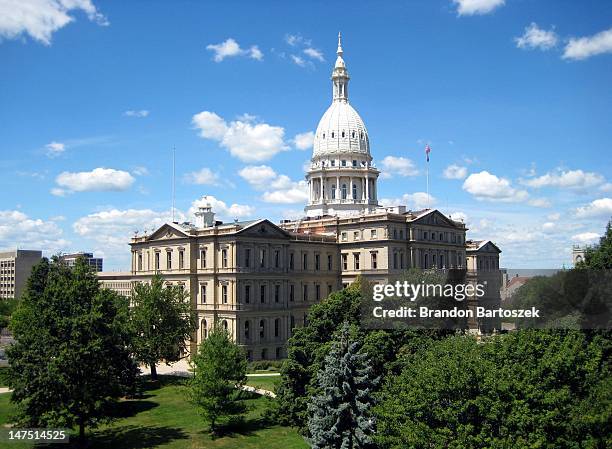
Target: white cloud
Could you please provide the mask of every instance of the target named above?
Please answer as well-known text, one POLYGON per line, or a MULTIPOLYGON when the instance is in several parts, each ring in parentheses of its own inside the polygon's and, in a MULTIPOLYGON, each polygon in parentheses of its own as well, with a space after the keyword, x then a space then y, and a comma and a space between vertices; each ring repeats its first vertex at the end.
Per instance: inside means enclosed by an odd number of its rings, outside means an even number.
POLYGON ((518 190, 512 187, 510 181, 504 178, 500 178, 486 171, 482 171, 479 173, 475 173, 468 176, 463 185, 463 189, 474 196, 479 200, 483 200, 507 202, 517 202, 526 200, 529 194, 523 190, 518 190))
POLYGON ((452 164, 445 168, 443 173, 443 177, 447 179, 464 179, 467 175, 467 167, 459 166, 455 164, 452 164))
POLYGON ((0 210, 0 247, 11 248, 38 249, 51 253, 55 253, 66 248, 71 243, 63 238, 63 230, 52 220, 47 221, 28 217, 25 213, 17 210, 0 210))
POLYGON ((572 236, 572 240, 577 242, 584 243, 593 243, 597 241, 600 237, 601 236, 597 233, 593 232, 587 232, 578 234, 572 236))
POLYGON ((528 204, 534 207, 538 207, 545 208, 551 207, 551 203, 548 199, 542 198, 533 198, 528 201, 528 204))
POLYGON ((242 49, 238 43, 233 38, 229 38, 220 44, 211 44, 207 45, 206 49, 214 53, 213 60, 216 62, 221 62, 226 58, 231 57, 244 56, 261 61, 263 58, 263 54, 256 44, 247 49, 242 49))
POLYGON ((612 27, 610 29, 600 32, 592 36, 579 38, 571 38, 564 49, 563 57, 564 59, 583 60, 595 55, 607 53, 612 53, 612 27))
POLYGON ((219 182, 219 177, 217 173, 213 172, 210 168, 205 167, 199 170, 185 174, 185 180, 190 183, 200 185, 217 185, 219 182))
POLYGON ((382 172, 380 177, 386 178, 390 178, 395 175, 407 177, 412 177, 418 175, 419 173, 412 160, 403 157, 387 156, 381 161, 382 172))
POLYGON ((312 59, 313 59, 317 60, 321 62, 325 61, 325 60, 321 51, 317 49, 310 47, 303 49, 304 53, 312 59))
POLYGON ((432 207, 436 204, 436 199, 431 195, 424 192, 416 192, 412 194, 405 194, 400 198, 390 199, 384 198, 380 200, 380 204, 386 207, 396 206, 401 205, 406 205, 410 209, 414 210, 418 210, 432 207))
POLYGON ((244 168, 239 171, 239 175, 255 188, 259 190, 263 190, 268 186, 276 179, 277 175, 275 171, 271 167, 264 165, 259 166, 248 166, 244 168))
POLYGON ((608 217, 612 216, 612 198, 602 198, 593 201, 585 206, 578 207, 575 212, 576 217, 580 218, 601 217, 608 217))
POLYGON ((57 176, 56 182, 59 187, 52 190, 52 194, 62 196, 67 193, 75 192, 96 191, 124 191, 131 187, 135 179, 131 174, 125 171, 105 168, 97 168, 88 172, 64 172, 57 176))
POLYGON ((300 56, 296 56, 298 55, 291 54, 290 57, 293 62, 297 65, 301 67, 306 67, 307 63, 307 61, 303 58, 300 56))
POLYGON ((231 155, 245 162, 254 162, 268 160, 278 153, 290 149, 284 141, 284 129, 278 126, 274 126, 264 123, 255 123, 251 120, 236 120, 229 123, 213 112, 203 111, 193 116, 192 121, 195 127, 200 130, 201 137, 214 140, 227 149, 231 155))
POLYGON ((515 39, 518 48, 548 50, 556 46, 558 39, 557 35, 553 30, 547 31, 539 28, 536 23, 532 22, 529 26, 526 27, 523 35, 515 39))
POLYGON ((603 192, 612 192, 612 183, 608 183, 610 182, 604 184, 599 187, 599 190, 603 192))
POLYGON ((52 142, 45 145, 46 151, 47 156, 51 158, 57 157, 63 153, 65 152, 66 146, 64 143, 56 142, 57 141, 52 141, 52 142))
POLYGON ((149 175, 149 171, 146 167, 142 166, 136 166, 132 172, 132 173, 137 176, 145 176, 149 175))
POLYGON ((268 203, 285 204, 302 203, 308 200, 308 187, 306 182, 302 180, 297 182, 293 181, 287 176, 282 174, 278 174, 269 166, 262 165, 260 166, 248 166, 239 171, 239 175, 248 182, 251 186, 257 190, 264 190, 261 200, 268 203))
POLYGON ((522 180, 520 182, 525 185, 532 188, 553 187, 565 188, 584 189, 599 185, 605 182, 605 178, 601 175, 593 172, 585 172, 581 170, 570 170, 564 171, 558 170, 555 172, 550 172, 538 177, 522 180))
POLYGON ((193 216, 199 206, 210 204, 212 206, 212 210, 216 213, 218 217, 225 220, 230 219, 250 217, 255 213, 255 208, 251 206, 234 203, 230 205, 223 201, 211 195, 206 195, 200 199, 193 201, 188 215, 193 216))
POLYGON ((312 148, 314 139, 314 132, 310 131, 298 134, 294 137, 293 142, 296 148, 300 150, 306 150, 312 148))
POLYGON ((14 39, 26 34, 32 38, 46 45, 50 45, 52 34, 74 20, 70 12, 79 10, 85 13, 89 19, 104 27, 109 24, 105 16, 98 12, 91 0, 2 0, 0 4, 0 38, 14 39))
POLYGON ((561 214, 557 212, 558 213, 552 213, 548 215, 547 216, 548 219, 552 221, 556 221, 560 219, 561 218, 561 214))
POLYGON ((311 41, 310 39, 306 39, 302 36, 300 35, 296 35, 289 34, 285 35, 285 42, 289 45, 293 47, 302 44, 309 46, 311 45, 311 41))
POLYGON ((468 222, 468 217, 465 213, 460 211, 455 211, 457 212, 450 213, 449 215, 453 220, 458 221, 468 222))
POLYGON ((555 231, 557 227, 557 223, 553 222, 546 222, 542 224, 542 230, 545 232, 550 232, 555 231))
POLYGON ((134 117, 141 118, 146 117, 149 115, 150 111, 146 110, 128 110, 123 113, 123 115, 130 117, 134 117))
POLYGON ((479 15, 486 14, 491 12, 497 8, 505 4, 505 0, 452 0, 457 6, 457 11, 459 15, 479 15))

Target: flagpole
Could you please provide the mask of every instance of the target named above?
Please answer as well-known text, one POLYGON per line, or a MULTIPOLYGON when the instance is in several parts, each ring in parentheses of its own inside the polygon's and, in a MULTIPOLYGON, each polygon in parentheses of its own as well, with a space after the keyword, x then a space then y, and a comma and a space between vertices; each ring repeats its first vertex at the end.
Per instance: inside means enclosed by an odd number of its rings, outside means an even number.
POLYGON ((430 203, 429 186, 429 158, 427 159, 426 170, 426 185, 427 193, 427 209, 431 208, 430 207, 430 203))

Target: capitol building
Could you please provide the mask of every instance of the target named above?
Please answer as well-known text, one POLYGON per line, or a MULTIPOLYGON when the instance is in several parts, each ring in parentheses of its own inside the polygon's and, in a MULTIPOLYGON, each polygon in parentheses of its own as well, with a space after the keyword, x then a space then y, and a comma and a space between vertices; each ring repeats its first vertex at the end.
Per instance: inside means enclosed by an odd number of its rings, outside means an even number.
MULTIPOLYGON (((286 358, 286 341, 295 327, 307 324, 309 308, 333 292, 344 288, 360 276, 373 283, 384 283, 411 268, 446 270, 450 268, 464 269, 469 282, 476 282, 479 275, 499 270, 499 248, 491 241, 472 241, 466 239, 467 228, 463 222, 454 220, 435 209, 409 210, 403 205, 384 207, 379 204, 377 182, 380 172, 373 164, 369 135, 363 120, 349 101, 349 76, 339 35, 337 57, 332 74, 332 102, 319 121, 314 138, 312 158, 306 177, 309 191, 309 198, 303 218, 275 223, 266 219, 224 223, 216 220, 211 206, 200 207, 193 223, 168 222, 152 233, 133 237, 130 243, 132 257, 130 271, 125 273, 99 272, 102 285, 130 297, 134 283, 148 282, 155 273, 160 273, 168 284, 184 286, 197 317, 198 329, 191 342, 191 351, 205 338, 216 321, 228 330, 236 342, 244 348, 250 360, 286 358)), ((496 325, 476 321, 469 323, 474 332, 490 332, 496 325)), ((499 305, 499 294, 479 300, 499 305)))

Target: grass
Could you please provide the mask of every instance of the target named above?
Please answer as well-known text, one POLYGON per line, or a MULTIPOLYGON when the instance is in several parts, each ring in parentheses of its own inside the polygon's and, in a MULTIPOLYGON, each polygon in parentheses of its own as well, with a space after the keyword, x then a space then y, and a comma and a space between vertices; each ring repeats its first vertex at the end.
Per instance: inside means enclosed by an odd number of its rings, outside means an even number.
POLYGON ((259 389, 263 389, 274 392, 276 386, 280 381, 280 376, 259 376, 255 377, 247 377, 246 385, 252 386, 259 389))
MULTIPOLYGON (((110 424, 88 432, 89 449, 141 449, 150 448, 185 449, 189 448, 220 449, 238 448, 243 449, 305 449, 309 447, 295 429, 274 425, 267 422, 263 416, 269 399, 244 392, 249 409, 243 422, 223 427, 222 436, 212 438, 208 431, 208 425, 198 414, 196 410, 186 399, 186 388, 183 384, 183 380, 161 376, 161 386, 151 386, 140 399, 121 401, 115 412, 117 419, 110 424)), ((14 405, 9 403, 9 394, 0 394, 0 425, 7 423, 10 415, 14 410, 14 405)), ((27 445, 11 444, 11 448, 17 449, 34 447, 27 445)), ((60 447, 66 449, 66 444, 60 447)))

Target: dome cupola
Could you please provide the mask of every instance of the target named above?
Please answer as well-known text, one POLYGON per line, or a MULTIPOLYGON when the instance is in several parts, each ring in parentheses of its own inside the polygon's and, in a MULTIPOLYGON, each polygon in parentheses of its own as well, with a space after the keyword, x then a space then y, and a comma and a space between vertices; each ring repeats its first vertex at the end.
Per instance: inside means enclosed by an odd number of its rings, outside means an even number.
POLYGON ((343 216, 372 212, 378 207, 377 196, 377 180, 379 173, 372 163, 368 133, 363 121, 355 109, 350 105, 348 97, 348 84, 350 79, 343 56, 341 37, 339 32, 338 39, 337 57, 331 78, 332 82, 332 103, 325 112, 319 122, 314 139, 311 166, 306 177, 309 189, 309 202, 305 209, 308 216, 334 215, 343 216))

